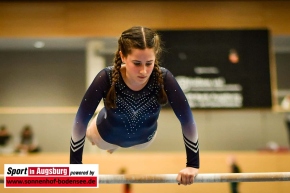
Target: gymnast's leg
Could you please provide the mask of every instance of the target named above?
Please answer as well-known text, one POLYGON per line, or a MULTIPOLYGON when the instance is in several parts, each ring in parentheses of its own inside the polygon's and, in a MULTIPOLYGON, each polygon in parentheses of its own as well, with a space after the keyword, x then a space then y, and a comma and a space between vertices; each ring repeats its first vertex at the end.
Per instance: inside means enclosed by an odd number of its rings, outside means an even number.
POLYGON ((98 115, 98 113, 92 120, 87 129, 86 136, 88 139, 92 144, 92 145, 96 145, 98 147, 103 150, 107 150, 107 152, 112 153, 117 149, 119 148, 119 146, 107 142, 102 139, 98 131, 96 123, 98 115))

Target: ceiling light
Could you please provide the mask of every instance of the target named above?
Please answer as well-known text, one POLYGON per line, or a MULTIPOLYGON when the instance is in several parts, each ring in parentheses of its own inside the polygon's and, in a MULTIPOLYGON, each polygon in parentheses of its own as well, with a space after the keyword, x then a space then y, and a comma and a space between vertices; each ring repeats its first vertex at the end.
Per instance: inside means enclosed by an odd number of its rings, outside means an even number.
POLYGON ((46 44, 42 41, 37 41, 34 43, 34 47, 37 48, 43 48, 45 45, 46 44))

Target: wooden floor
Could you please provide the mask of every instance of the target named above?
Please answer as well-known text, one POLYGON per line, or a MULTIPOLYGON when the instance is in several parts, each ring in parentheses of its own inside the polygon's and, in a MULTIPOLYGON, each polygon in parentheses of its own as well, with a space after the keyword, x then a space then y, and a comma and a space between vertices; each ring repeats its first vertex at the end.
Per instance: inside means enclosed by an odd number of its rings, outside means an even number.
MULTIPOLYGON (((99 152, 95 154, 85 154, 83 158, 83 162, 89 164, 99 164, 100 174, 118 174, 121 168, 126 168, 128 174, 175 174, 185 166, 185 154, 180 152, 172 153, 124 153, 116 152, 111 155, 104 152, 99 152)), ((242 172, 290 172, 290 152, 258 152, 202 152, 200 155, 201 167, 199 173, 228 173, 229 169, 227 163, 227 158, 231 155, 235 156, 242 172)), ((133 184, 132 189, 133 193, 146 193, 150 192, 183 193, 193 192, 200 193, 230 193, 229 183, 197 183, 190 186, 179 186, 176 184, 133 184)), ((0 169, 0 174, 4 174, 4 164, 65 164, 69 162, 69 155, 64 153, 41 153, 32 155, 0 155, 0 162, 2 166, 0 169)), ((244 182, 240 184, 240 193, 254 193, 258 192, 269 193, 289 193, 290 187, 290 182, 244 182)), ((115 185, 101 184, 98 189, 82 189, 81 192, 90 193, 122 193, 122 185, 119 184, 115 185)), ((80 189, 29 189, 21 189, 21 193, 44 193, 54 191, 55 193, 59 192, 64 193, 79 193, 80 189)), ((18 193, 20 189, 4 189, 3 183, 0 186, 0 192, 9 193, 18 193)))

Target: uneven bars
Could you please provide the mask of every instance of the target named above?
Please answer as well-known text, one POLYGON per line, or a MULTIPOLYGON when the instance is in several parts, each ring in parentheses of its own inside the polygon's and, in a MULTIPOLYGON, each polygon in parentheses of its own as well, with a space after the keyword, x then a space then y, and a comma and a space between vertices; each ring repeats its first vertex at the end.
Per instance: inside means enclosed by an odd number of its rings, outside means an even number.
MULTIPOLYGON (((231 182, 263 182, 286 181, 290 181, 290 172, 263 172, 261 173, 231 173, 199 174, 195 177, 194 183, 210 183, 231 182)), ((136 175, 117 175, 99 174, 99 184, 124 184, 147 183, 177 183, 176 178, 178 174, 152 174, 144 175, 140 174, 136 175)), ((4 183, 4 175, 0 173, 0 183, 4 183)))

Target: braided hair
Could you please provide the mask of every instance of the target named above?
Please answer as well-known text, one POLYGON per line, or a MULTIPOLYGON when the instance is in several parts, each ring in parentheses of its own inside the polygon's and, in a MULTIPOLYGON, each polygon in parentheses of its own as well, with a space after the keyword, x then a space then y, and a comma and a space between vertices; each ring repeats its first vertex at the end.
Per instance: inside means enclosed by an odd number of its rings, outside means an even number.
POLYGON ((141 49, 143 50, 147 48, 151 49, 153 48, 155 52, 155 57, 153 73, 155 73, 157 78, 156 81, 159 86, 158 99, 159 104, 164 105, 167 103, 168 99, 163 85, 164 85, 162 73, 160 69, 159 61, 161 54, 162 49, 161 46, 161 41, 159 36, 156 32, 151 29, 145 27, 139 26, 135 26, 129 29, 128 29, 123 32, 118 40, 118 49, 115 54, 113 70, 112 71, 112 81, 111 86, 108 92, 106 97, 105 104, 106 108, 116 108, 116 93, 115 86, 119 79, 120 75, 120 71, 122 63, 120 52, 120 50, 125 58, 132 53, 132 49, 141 49))

